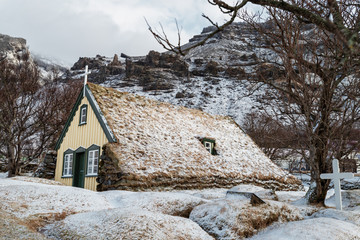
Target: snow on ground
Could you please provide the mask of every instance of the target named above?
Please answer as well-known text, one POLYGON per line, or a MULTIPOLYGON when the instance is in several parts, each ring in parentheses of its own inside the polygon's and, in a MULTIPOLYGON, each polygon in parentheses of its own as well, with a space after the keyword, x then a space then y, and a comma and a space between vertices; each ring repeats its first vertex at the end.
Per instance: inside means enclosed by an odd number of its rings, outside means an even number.
POLYGON ((7 177, 8 175, 8 173, 6 172, 0 172, 0 179, 3 179, 7 177))
POLYGON ((103 196, 100 195, 95 192, 88 190, 64 186, 60 186, 9 179, 0 179, 0 203, 1 201, 0 209, 5 211, 19 218, 27 218, 38 214, 49 213, 70 213, 88 211, 93 211, 110 208, 110 205, 103 196))
POLYGON ((76 214, 68 217, 64 220, 56 223, 52 226, 48 226, 49 230, 45 234, 61 239, 141 239, 164 240, 168 239, 175 240, 177 239, 198 240, 214 239, 195 223, 187 218, 177 217, 159 213, 156 213, 144 210, 136 209, 117 208, 109 210, 76 214))
POLYGON ((11 215, 1 210, 0 211, 0 239, 5 240, 25 240, 34 239, 39 240, 46 239, 43 235, 39 233, 35 230, 28 227, 25 222, 19 220, 15 218, 11 215))
POLYGON ((360 228, 356 225, 349 222, 346 222, 331 218, 315 218, 294 222, 290 222, 272 227, 249 239, 256 240, 296 240, 300 239, 305 240, 319 240, 323 239, 325 240, 329 239, 334 240, 353 240, 360 239, 360 228))
MULTIPOLYGON (((27 177, 18 177, 11 179, 4 178, 5 174, 0 174, 0 239, 46 239, 50 237, 61 239, 214 239, 210 236, 215 236, 219 239, 242 239, 238 236, 246 236, 252 239, 300 239, 334 239, 360 239, 360 190, 347 190, 343 192, 344 211, 336 211, 333 207, 323 208, 305 205, 301 198, 305 195, 305 191, 275 191, 277 201, 271 200, 275 197, 262 194, 266 204, 252 207, 247 200, 233 199, 226 196, 227 189, 188 190, 165 192, 140 192, 120 191, 94 192, 82 189, 58 185, 54 185, 54 181, 27 177)), ((257 186, 247 185, 241 185, 231 189, 239 191, 261 193, 269 191, 257 186)), ((331 206, 333 191, 329 191, 329 197, 326 203, 331 206)))

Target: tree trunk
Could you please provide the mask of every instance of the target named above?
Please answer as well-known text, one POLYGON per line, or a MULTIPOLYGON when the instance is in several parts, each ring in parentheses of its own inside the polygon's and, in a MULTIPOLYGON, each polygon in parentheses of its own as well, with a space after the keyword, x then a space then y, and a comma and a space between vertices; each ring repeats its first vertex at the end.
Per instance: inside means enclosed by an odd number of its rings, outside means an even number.
POLYGON ((8 176, 9 178, 15 176, 16 174, 16 169, 15 162, 14 158, 12 158, 8 160, 8 176))
MULTIPOLYGON (((325 200, 328 189, 329 183, 330 185, 330 180, 325 180, 320 178, 320 174, 329 172, 330 168, 328 161, 328 149, 327 134, 329 130, 327 127, 321 128, 320 132, 314 144, 315 150, 314 159, 314 163, 312 171, 312 178, 316 184, 315 191, 309 195, 309 203, 325 205, 325 200)), ((319 125, 328 126, 323 123, 319 125)))
POLYGON ((19 163, 15 157, 14 150, 11 146, 8 146, 8 176, 9 178, 15 176, 19 174, 19 163))

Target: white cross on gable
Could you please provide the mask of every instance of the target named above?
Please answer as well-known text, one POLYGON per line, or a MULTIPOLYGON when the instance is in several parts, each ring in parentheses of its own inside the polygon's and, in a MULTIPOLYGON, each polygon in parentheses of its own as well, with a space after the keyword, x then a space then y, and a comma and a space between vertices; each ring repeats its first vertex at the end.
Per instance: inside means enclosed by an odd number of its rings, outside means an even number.
POLYGON ((87 82, 87 75, 91 74, 90 73, 88 70, 88 65, 85 66, 84 81, 84 87, 83 96, 85 97, 86 86, 87 82))
POLYGON ((333 159, 332 164, 333 169, 333 173, 331 173, 321 174, 320 177, 322 179, 332 179, 334 184, 335 192, 336 209, 341 210, 342 210, 341 188, 340 185, 340 179, 349 178, 353 178, 355 174, 351 173, 340 173, 339 168, 339 164, 337 159, 333 159))

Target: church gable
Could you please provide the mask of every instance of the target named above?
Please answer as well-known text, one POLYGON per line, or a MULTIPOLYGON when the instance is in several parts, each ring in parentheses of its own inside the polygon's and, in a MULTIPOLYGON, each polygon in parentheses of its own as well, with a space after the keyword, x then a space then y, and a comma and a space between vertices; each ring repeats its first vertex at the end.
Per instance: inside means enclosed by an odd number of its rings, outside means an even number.
MULTIPOLYGON (((116 142, 116 139, 109 126, 99 107, 90 90, 86 86, 85 98, 84 96, 83 89, 79 95, 77 100, 71 112, 63 130, 56 144, 55 150, 58 150, 67 134, 71 125, 74 130, 72 131, 81 131, 79 132, 90 130, 93 126, 96 120, 100 125, 100 127, 107 138, 108 142, 116 142), (90 127, 86 127, 87 121, 91 124, 90 127), (84 128, 80 127, 84 125, 84 128)), ((71 138, 73 136, 68 136, 71 138)))
POLYGON ((88 88, 84 97, 83 91, 79 96, 74 106, 66 124, 56 145, 57 155, 57 159, 55 176, 55 180, 59 181, 67 185, 87 188, 88 189, 96 190, 96 180, 98 169, 98 163, 101 153, 101 149, 103 145, 109 142, 115 142, 116 140, 101 111, 88 88))

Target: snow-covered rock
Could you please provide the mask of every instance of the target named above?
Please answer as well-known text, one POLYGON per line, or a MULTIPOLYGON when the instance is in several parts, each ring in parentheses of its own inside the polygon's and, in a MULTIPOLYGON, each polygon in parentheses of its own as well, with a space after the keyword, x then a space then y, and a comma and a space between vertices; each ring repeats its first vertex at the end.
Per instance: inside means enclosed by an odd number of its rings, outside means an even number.
POLYGON ((197 224, 186 218, 172 216, 138 209, 139 210, 119 208, 115 209, 76 214, 69 216, 65 219, 52 225, 47 226, 45 234, 58 239, 125 239, 160 240, 169 239, 174 240, 178 239, 197 240, 209 240, 213 238, 200 228, 197 224))
POLYGON ((360 189, 360 177, 353 177, 355 178, 347 179, 342 179, 341 182, 341 189, 345 190, 360 189))
POLYGON ((327 208, 329 209, 323 209, 313 214, 311 217, 316 218, 324 217, 327 218, 333 218, 339 220, 348 222, 353 223, 359 226, 360 226, 360 212, 359 210, 347 211, 343 211, 327 208))
POLYGON ((294 222, 290 222, 276 226, 272 226, 259 234, 251 238, 253 240, 296 240, 300 239, 305 240, 323 239, 340 240, 360 239, 360 228, 352 223, 346 222, 331 218, 316 218, 300 221, 294 222))
POLYGON ((198 197, 209 200, 224 198, 226 197, 226 192, 229 190, 225 188, 206 188, 208 189, 204 189, 186 190, 181 190, 176 192, 180 192, 192 195, 193 196, 198 197))
POLYGON ((114 208, 135 209, 141 209, 159 213, 171 215, 175 216, 179 216, 188 217, 193 208, 199 205, 209 202, 209 201, 198 197, 192 196, 188 194, 183 193, 161 192, 138 192, 136 193, 124 191, 106 191, 108 192, 99 193, 104 196, 114 208))
POLYGON ((7 60, 11 62, 16 63, 18 62, 18 57, 22 55, 24 53, 28 51, 28 49, 26 45, 26 40, 22 38, 11 37, 11 36, 0 34, 0 60, 6 57, 7 60))
MULTIPOLYGON (((349 208, 359 206, 360 200, 360 190, 343 190, 341 191, 342 201, 342 206, 345 208, 349 208)), ((336 206, 335 201, 335 195, 332 193, 335 191, 333 190, 328 192, 333 194, 326 200, 325 203, 327 206, 334 207, 336 206)))
POLYGON ((41 215, 42 214, 62 214, 66 215, 77 212, 91 211, 111 208, 110 205, 104 197, 95 192, 83 189, 65 186, 60 186, 37 183, 8 179, 1 179, 0 184, 0 209, 13 215, 20 218, 28 218, 41 215))
POLYGON ((299 211, 295 208, 283 203, 278 203, 271 201, 258 206, 251 206, 248 200, 220 200, 201 205, 195 208, 190 215, 190 219, 197 223, 206 231, 217 239, 241 239, 245 237, 250 237, 258 231, 277 221, 282 222, 300 220, 302 217, 299 211))
POLYGON ((277 200, 278 198, 274 190, 271 190, 263 188, 259 186, 255 186, 246 184, 242 184, 234 187, 229 190, 229 192, 247 192, 256 194, 259 198, 264 199, 273 200, 277 200))

